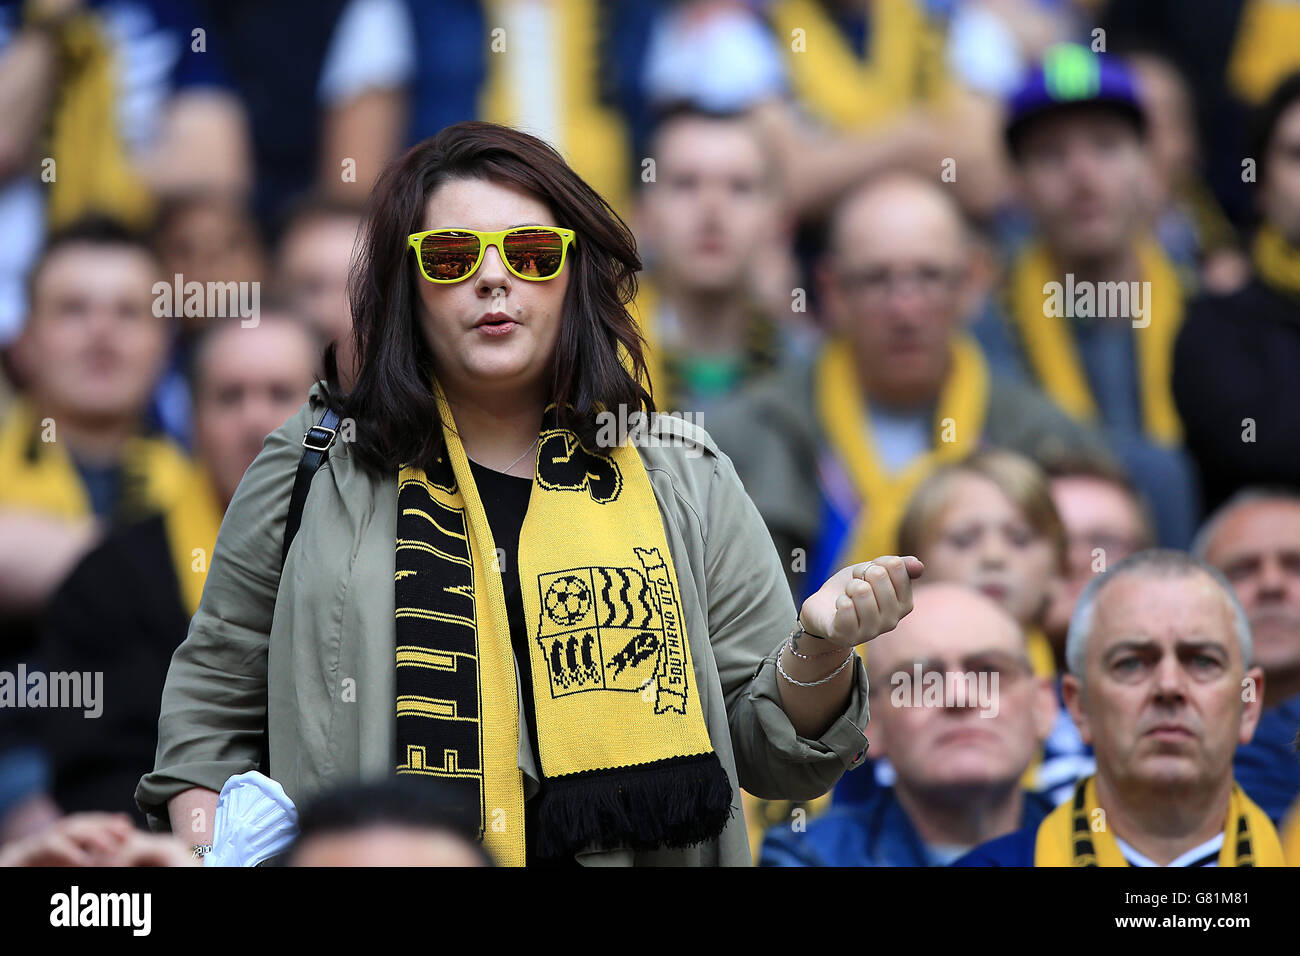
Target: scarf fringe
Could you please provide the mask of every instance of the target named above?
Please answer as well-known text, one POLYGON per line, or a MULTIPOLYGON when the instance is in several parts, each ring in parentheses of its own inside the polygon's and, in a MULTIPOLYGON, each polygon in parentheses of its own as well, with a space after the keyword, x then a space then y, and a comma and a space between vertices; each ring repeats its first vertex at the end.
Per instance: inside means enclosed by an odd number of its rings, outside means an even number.
POLYGON ((719 836, 732 814, 732 786, 715 752, 675 758, 648 765, 578 773, 547 779, 538 798, 538 855, 545 858, 566 857, 591 846, 603 849, 626 845, 634 850, 679 849, 704 843, 719 836))

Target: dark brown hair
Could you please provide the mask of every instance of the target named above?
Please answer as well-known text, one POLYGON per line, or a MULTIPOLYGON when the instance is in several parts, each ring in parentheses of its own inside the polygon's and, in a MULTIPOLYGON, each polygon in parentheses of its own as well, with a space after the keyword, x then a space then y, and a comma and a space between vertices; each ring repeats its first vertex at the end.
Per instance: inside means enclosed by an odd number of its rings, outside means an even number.
POLYGON ((506 126, 476 120, 451 125, 408 150, 382 173, 368 201, 360 246, 348 284, 358 371, 353 391, 345 395, 340 386, 334 346, 327 348, 324 358, 329 404, 355 423, 354 453, 362 465, 376 474, 389 474, 405 463, 426 465, 444 442, 431 377, 435 361, 418 319, 420 273, 406 237, 423 229, 429 196, 444 183, 459 179, 482 179, 527 190, 549 206, 558 224, 578 233, 565 267, 571 270, 552 368, 550 399, 558 405, 560 424, 575 431, 589 447, 594 447, 597 412, 617 408, 653 410, 639 328, 626 309, 636 294, 636 273, 641 267, 631 230, 603 199, 569 167, 555 149, 538 138, 506 126))

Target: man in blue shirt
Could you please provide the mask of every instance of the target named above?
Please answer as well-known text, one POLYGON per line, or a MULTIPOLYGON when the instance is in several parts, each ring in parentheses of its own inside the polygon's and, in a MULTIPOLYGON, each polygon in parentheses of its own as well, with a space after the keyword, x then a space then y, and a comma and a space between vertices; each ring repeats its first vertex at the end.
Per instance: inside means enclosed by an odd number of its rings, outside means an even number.
POLYGON ((1300 493, 1282 489, 1245 489, 1230 499, 1208 521, 1194 543, 1197 555, 1222 571, 1231 583, 1248 616, 1252 632, 1255 664, 1263 669, 1265 677, 1262 693, 1263 710, 1253 740, 1237 748, 1234 764, 1237 780, 1276 824, 1300 795, 1300 762, 1292 746, 1300 727, 1300 493))
POLYGON ((961 585, 944 583, 920 586, 915 592, 913 612, 892 632, 874 641, 867 656, 873 716, 867 730, 873 755, 888 755, 898 776, 893 786, 878 789, 865 803, 837 806, 805 826, 799 818, 769 831, 759 863, 768 866, 944 866, 976 844, 1027 825, 1036 825, 1051 808, 1044 798, 1021 790, 1021 779, 1051 727, 1055 708, 1050 682, 1033 677, 1021 629, 993 599, 961 585))
POLYGON ((1094 867, 1099 866, 1282 866, 1283 856, 1275 825, 1234 779, 1233 752, 1254 735, 1261 703, 1242 689, 1263 684, 1263 671, 1252 665, 1252 641, 1246 615, 1226 579, 1210 566, 1177 550, 1145 550, 1125 558, 1085 587, 1074 613, 1067 641, 1069 672, 1061 683, 1066 703, 1085 741, 1095 749, 1097 773, 1078 782, 1073 797, 1059 805, 1042 823, 985 843, 955 863, 960 866, 1094 867))

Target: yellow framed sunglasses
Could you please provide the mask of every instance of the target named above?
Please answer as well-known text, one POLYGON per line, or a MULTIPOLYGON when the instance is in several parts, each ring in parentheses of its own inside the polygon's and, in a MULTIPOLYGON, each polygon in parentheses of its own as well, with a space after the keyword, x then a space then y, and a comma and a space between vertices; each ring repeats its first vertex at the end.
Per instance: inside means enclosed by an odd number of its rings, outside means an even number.
POLYGON ((415 250, 421 273, 427 281, 442 284, 460 282, 476 273, 489 246, 495 246, 507 269, 518 278, 530 281, 543 281, 555 278, 562 270, 570 246, 576 239, 574 230, 557 227, 520 226, 498 231, 490 232, 461 228, 443 228, 411 234, 408 238, 409 245, 415 250))

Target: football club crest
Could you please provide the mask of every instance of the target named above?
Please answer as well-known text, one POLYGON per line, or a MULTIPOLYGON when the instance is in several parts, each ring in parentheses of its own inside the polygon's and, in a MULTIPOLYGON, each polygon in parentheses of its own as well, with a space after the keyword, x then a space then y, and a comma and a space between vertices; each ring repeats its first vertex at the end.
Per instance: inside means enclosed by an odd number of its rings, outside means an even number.
POLYGON ((634 549, 642 567, 580 567, 538 575, 541 617, 537 640, 546 663, 554 698, 587 691, 643 692, 648 685, 655 684, 655 713, 685 713, 688 684, 680 605, 659 549, 634 549))

